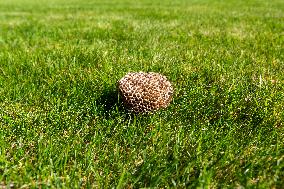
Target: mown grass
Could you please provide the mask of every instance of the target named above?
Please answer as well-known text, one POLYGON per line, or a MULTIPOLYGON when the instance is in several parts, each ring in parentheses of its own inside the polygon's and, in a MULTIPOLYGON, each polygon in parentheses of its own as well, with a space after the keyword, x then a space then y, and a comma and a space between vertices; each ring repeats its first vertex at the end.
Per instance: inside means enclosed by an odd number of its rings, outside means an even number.
POLYGON ((138 2, 123 0, 94 1, 80 0, 65 1, 61 0, 40 1, 16 0, 8 1, 0 0, 0 174, 0 187, 45 188, 106 188, 115 187, 120 188, 163 187, 194 188, 198 187, 221 188, 282 188, 284 184, 284 86, 283 38, 284 20, 284 4, 282 0, 220 1, 207 0, 193 1, 158 1, 142 0, 138 2), (155 71, 166 75, 175 87, 174 99, 169 108, 147 116, 129 115, 122 105, 116 91, 116 82, 129 71, 155 71))

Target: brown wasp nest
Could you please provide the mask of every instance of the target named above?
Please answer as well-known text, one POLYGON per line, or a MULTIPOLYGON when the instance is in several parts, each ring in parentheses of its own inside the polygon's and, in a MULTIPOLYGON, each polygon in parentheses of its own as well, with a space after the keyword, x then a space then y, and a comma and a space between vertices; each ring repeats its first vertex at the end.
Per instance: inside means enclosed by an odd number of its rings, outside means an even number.
POLYGON ((129 73, 122 78, 118 82, 118 86, 119 92, 122 98, 123 104, 131 111, 137 113, 144 113, 154 111, 162 108, 166 108, 169 104, 172 99, 173 92, 173 88, 171 84, 166 77, 158 73, 148 72, 150 73, 139 72, 134 73, 129 73))

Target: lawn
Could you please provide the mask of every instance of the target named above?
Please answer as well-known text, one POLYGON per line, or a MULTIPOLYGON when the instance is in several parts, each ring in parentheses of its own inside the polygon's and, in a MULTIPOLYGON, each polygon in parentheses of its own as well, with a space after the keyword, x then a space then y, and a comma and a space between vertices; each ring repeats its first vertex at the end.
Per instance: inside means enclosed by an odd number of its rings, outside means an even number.
POLYGON ((284 188, 284 4, 284 0, 251 0, 247 1, 233 0, 136 0, 0 0, 0 188, 141 188, 146 187, 167 188, 284 188), (174 99, 168 108, 149 115, 132 115, 122 105, 116 89, 116 82, 127 73, 137 71, 158 72, 166 76, 174 85, 174 99))

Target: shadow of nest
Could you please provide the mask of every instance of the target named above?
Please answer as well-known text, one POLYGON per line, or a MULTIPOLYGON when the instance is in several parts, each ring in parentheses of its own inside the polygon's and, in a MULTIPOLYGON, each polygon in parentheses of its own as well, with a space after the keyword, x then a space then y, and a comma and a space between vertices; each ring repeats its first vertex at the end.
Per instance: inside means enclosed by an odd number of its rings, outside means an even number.
POLYGON ((114 116, 120 116, 124 115, 128 113, 127 109, 124 107, 120 97, 117 89, 113 88, 108 88, 103 91, 96 101, 98 106, 100 109, 103 116, 107 118, 110 118, 114 116))
POLYGON ((121 96, 120 96, 117 88, 109 88, 102 91, 101 95, 97 98, 96 103, 99 108, 101 113, 100 115, 107 119, 112 119, 118 117, 124 117, 126 120, 134 118, 134 117, 139 118, 143 118, 148 117, 148 116, 153 114, 153 112, 146 113, 142 114, 139 114, 129 111, 123 104, 121 96))

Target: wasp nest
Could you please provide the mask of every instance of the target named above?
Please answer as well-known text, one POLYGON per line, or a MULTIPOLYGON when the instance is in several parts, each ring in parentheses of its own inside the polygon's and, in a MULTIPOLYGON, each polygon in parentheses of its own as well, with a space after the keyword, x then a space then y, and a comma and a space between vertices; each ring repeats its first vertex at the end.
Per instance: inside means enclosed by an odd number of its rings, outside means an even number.
POLYGON ((161 108, 166 108, 169 104, 172 98, 173 88, 171 84, 166 77, 160 74, 151 72, 149 73, 140 72, 136 73, 129 73, 119 80, 118 83, 119 92, 122 98, 124 105, 131 111, 137 113, 144 113, 153 111, 157 110, 161 108))

